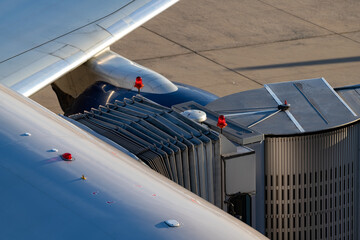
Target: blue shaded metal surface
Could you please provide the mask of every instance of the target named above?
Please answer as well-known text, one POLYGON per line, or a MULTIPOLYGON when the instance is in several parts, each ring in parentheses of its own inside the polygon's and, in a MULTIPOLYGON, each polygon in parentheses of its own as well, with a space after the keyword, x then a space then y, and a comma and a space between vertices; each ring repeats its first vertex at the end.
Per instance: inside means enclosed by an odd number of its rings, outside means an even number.
MULTIPOLYGON (((102 82, 96 82, 76 98, 71 108, 65 111, 65 115, 75 114, 92 108, 96 108, 100 105, 105 105, 108 103, 112 103, 116 100, 122 101, 125 98, 131 98, 139 93, 127 89, 116 87, 108 83, 102 82)), ((200 89, 183 84, 174 83, 178 88, 178 90, 174 92, 163 94, 141 93, 141 95, 155 102, 164 106, 170 107, 173 105, 178 104, 189 101, 194 101, 202 105, 205 105, 217 99, 218 97, 210 93, 200 89)))

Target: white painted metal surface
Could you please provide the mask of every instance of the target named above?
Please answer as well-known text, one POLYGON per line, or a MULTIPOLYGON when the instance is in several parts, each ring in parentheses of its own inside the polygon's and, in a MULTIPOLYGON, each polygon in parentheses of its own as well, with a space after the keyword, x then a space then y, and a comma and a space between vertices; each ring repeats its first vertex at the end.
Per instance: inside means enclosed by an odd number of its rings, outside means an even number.
POLYGON ((168 220, 164 222, 170 227, 179 227, 180 225, 180 223, 178 221, 174 220, 168 220))
POLYGON ((181 113, 181 114, 186 117, 196 122, 201 123, 205 121, 206 121, 207 117, 205 112, 200 110, 187 110, 181 113))
POLYGON ((118 1, 114 0, 104 1, 97 0, 61 1, 52 1, 40 0, 36 1, 24 0, 5 0, 0 2, 0 28, 1 32, 0 45, 0 82, 28 97, 37 91, 83 63, 128 33, 175 3, 178 0, 124 0, 118 1))
POLYGON ((151 170, 127 155, 31 101, 8 89, 1 86, 0 91, 0 155, 0 239, 158 239, 266 239, 261 234, 188 191, 151 170), (164 221, 175 218, 181 226, 170 229, 164 221), (69 152, 75 160, 71 161, 63 161, 59 155, 69 152), (32 134, 28 136, 23 136, 27 132, 32 134))

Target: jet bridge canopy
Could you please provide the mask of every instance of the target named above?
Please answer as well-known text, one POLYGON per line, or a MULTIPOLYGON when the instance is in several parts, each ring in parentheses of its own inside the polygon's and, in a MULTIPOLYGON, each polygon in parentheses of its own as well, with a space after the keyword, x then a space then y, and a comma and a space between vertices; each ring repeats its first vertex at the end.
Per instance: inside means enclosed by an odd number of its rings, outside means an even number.
POLYGON ((238 93, 221 98, 210 103, 206 107, 209 109, 225 116, 235 122, 246 126, 261 133, 268 135, 285 135, 319 131, 334 128, 354 121, 358 119, 358 115, 322 77, 317 79, 303 80, 265 85, 264 88, 238 93), (285 101, 289 110, 281 109, 281 107, 285 107, 285 101))

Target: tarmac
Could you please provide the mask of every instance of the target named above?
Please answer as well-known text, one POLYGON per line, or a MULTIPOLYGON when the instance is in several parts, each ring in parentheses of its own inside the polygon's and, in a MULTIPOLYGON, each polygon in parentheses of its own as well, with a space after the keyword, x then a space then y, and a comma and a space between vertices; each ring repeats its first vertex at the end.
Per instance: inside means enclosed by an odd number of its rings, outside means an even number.
MULTIPOLYGON (((242 91, 259 88, 268 83, 323 77, 334 87, 360 84, 360 0, 306 0, 298 1, 276 0, 181 0, 175 5, 118 41, 110 47, 115 52, 163 75, 171 81, 189 84, 211 92, 219 96, 223 96, 242 91)), ((49 88, 47 88, 31 97, 41 102, 49 88)), ((57 113, 61 112, 54 102, 47 106, 57 113)))

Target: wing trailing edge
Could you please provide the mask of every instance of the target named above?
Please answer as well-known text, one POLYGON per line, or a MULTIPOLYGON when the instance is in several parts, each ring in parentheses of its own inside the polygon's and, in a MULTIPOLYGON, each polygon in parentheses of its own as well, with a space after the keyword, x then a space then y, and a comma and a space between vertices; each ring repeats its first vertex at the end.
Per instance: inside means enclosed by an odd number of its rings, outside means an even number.
MULTIPOLYGON (((60 36, 56 36, 50 40, 46 40, 46 36, 47 32, 42 32, 37 36, 28 36, 27 42, 32 41, 32 37, 37 38, 32 42, 38 42, 37 46, 28 45, 29 49, 22 49, 22 44, 26 44, 20 40, 14 40, 19 46, 15 45, 21 52, 14 52, 13 55, 0 62, 0 82, 25 96, 29 96, 51 83, 68 72, 74 69, 124 36, 141 25, 177 2, 177 0, 135 0, 131 1, 123 2, 117 10, 107 15, 98 18, 75 29, 68 30, 65 34, 59 31, 60 36), (45 36, 39 40, 39 36, 45 36)), ((101 8, 101 1, 92 1, 97 3, 101 8)), ((41 0, 39 4, 45 4, 41 0)), ((8 42, 14 39, 7 39, 8 42)), ((45 24, 47 19, 44 19, 45 24)), ((68 16, 70 18, 75 16, 68 16)))

